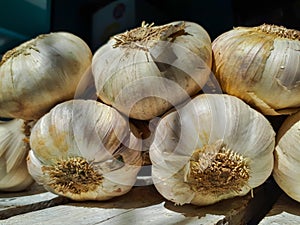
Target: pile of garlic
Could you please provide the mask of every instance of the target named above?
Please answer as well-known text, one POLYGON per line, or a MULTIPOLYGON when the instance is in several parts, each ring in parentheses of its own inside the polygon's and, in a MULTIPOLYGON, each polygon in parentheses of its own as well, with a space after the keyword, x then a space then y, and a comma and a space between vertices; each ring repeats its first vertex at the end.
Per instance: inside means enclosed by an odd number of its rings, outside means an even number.
POLYGON ((0 124, 0 159, 2 160, 0 190, 11 191, 26 189, 34 181, 53 193, 79 201, 90 200, 105 200, 125 194, 136 184, 138 174, 144 166, 151 166, 152 182, 160 194, 176 204, 210 205, 225 199, 246 195, 266 181, 272 174, 282 188, 286 189, 280 180, 285 180, 282 162, 288 161, 280 156, 285 146, 285 135, 275 141, 276 133, 265 115, 291 114, 298 111, 300 106, 298 81, 300 73, 299 32, 274 25, 264 25, 252 28, 239 27, 222 34, 212 42, 206 30, 198 24, 186 21, 176 21, 160 26, 144 23, 139 27, 114 36, 93 53, 82 39, 70 33, 56 32, 39 36, 7 52, 0 63, 0 117, 13 118, 10 122, 0 124), (5 187, 4 182, 13 178, 12 172, 22 170, 24 179, 5 187), (8 136, 1 133, 2 128, 19 137, 17 143, 10 142, 8 136), (27 123, 25 135, 20 126, 27 123))
POLYGON ((0 182, 0 190, 11 191, 19 191, 28 188, 33 181, 28 171, 26 161, 27 154, 30 148, 29 144, 30 132, 34 123, 54 106, 59 103, 73 98, 82 76, 89 67, 91 63, 92 53, 87 44, 80 38, 70 33, 64 32, 55 32, 52 33, 40 35, 33 39, 23 43, 3 55, 0 64, 0 117, 13 119, 12 121, 0 123, 1 135, 0 151, 1 161, 1 170, 2 178, 0 182), (23 124, 26 124, 25 129, 23 124))
POLYGON ((287 119, 283 123, 277 132, 276 139, 276 144, 274 154, 274 166, 272 175, 277 183, 283 191, 296 201, 300 202, 300 182, 299 157, 300 150, 299 146, 300 140, 299 136, 300 88, 299 82, 300 78, 300 31, 276 25, 262 24, 261 26, 253 27, 237 27, 222 34, 213 41, 212 45, 214 58, 213 71, 223 91, 228 94, 236 96, 241 99, 254 108, 265 115, 273 116, 282 115, 287 115, 287 119))
POLYGON ((41 35, 7 52, 2 58, 0 72, 0 117, 18 118, 28 121, 34 121, 35 125, 31 128, 27 164, 28 171, 34 180, 51 192, 77 200, 103 200, 127 193, 134 184, 138 173, 143 164, 151 164, 149 159, 145 162, 153 134, 149 140, 141 139, 146 134, 131 122, 135 119, 150 120, 164 113, 173 106, 182 102, 199 92, 208 79, 212 62, 211 40, 207 32, 198 24, 189 22, 180 21, 160 26, 143 23, 141 27, 115 36, 106 44, 100 47, 94 55, 84 41, 71 33, 59 32, 41 35), (92 75, 95 93, 96 98, 84 100, 75 99, 81 92, 86 93, 81 84, 86 82, 90 85, 86 75, 92 75))

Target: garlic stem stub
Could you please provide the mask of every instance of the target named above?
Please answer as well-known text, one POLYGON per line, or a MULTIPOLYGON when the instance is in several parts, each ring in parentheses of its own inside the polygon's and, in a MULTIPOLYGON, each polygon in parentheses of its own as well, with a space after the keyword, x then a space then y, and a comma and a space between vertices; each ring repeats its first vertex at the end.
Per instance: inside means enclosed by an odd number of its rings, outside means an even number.
POLYGON ((31 148, 28 159, 28 167, 30 173, 37 183, 41 184, 48 190, 52 192, 78 201, 87 200, 104 200, 127 193, 132 187, 136 180, 136 176, 142 165, 141 148, 142 148, 140 140, 131 132, 128 122, 118 111, 111 107, 93 100, 81 100, 77 99, 64 102, 57 105, 48 113, 39 119, 32 130, 30 138, 30 144, 31 148))
POLYGON ((142 26, 114 36, 105 44, 98 49, 95 53, 92 60, 92 72, 94 77, 97 95, 103 102, 116 108, 128 117, 143 120, 149 120, 164 113, 173 106, 178 104, 199 92, 207 81, 211 72, 212 56, 211 41, 207 32, 199 25, 195 23, 184 21, 179 21, 159 26, 155 26, 151 24, 142 23, 142 26))
POLYGON ((275 160, 273 172, 273 176, 276 182, 279 186, 288 196, 297 201, 300 202, 300 139, 300 112, 287 117, 281 126, 278 132, 276 139, 277 144, 276 145, 274 153, 275 160))
POLYGON ((237 27, 222 34, 215 39, 212 44, 214 62, 213 65, 213 71, 218 80, 223 91, 228 94, 236 96, 247 102, 251 106, 257 109, 266 115, 276 115, 291 114, 297 112, 300 106, 300 87, 299 83, 300 77, 300 31, 286 28, 282 26, 265 24, 255 27, 237 27))
POLYGON ((155 187, 165 198, 179 205, 187 204, 204 205, 213 204, 222 200, 245 195, 252 189, 264 183, 271 174, 273 167, 273 152, 275 144, 275 133, 269 121, 261 114, 236 97, 224 94, 200 94, 180 109, 164 116, 157 126, 154 139, 150 147, 150 157, 152 164, 152 176, 155 187))
POLYGON ((23 191, 33 183, 33 180, 29 173, 27 168, 26 159, 29 149, 29 136, 31 127, 33 122, 29 121, 25 121, 21 119, 14 119, 6 122, 2 121, 0 124, 0 191, 10 192, 17 191, 23 191))
POLYGON ((73 34, 65 32, 54 32, 47 34, 43 34, 23 43, 11 50, 5 53, 0 64, 0 117, 19 118, 26 120, 32 120, 37 119, 50 110, 55 105, 66 100, 73 99, 78 83, 83 75, 90 66, 92 57, 92 52, 86 43, 81 39, 73 34))

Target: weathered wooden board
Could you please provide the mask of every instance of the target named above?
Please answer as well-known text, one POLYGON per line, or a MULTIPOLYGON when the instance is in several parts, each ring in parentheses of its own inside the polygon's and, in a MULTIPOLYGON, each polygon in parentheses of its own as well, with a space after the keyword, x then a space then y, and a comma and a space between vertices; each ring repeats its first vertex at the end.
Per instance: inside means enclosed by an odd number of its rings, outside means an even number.
POLYGON ((0 193, 0 219, 4 219, 16 215, 24 213, 31 212, 36 210, 50 207, 56 205, 66 203, 68 199, 60 197, 44 190, 45 189, 41 186, 34 184, 28 190, 23 192, 7 193, 0 193))
POLYGON ((279 198, 277 202, 274 204, 272 208, 266 216, 259 224, 260 225, 296 225, 300 224, 300 203, 292 199, 285 194, 282 194, 279 198))
MULTIPOLYGON (((271 202, 270 199, 276 197, 273 191, 275 185, 271 182, 265 182, 267 183, 259 187, 254 190, 254 198, 250 194, 245 196, 227 200, 221 202, 210 206, 202 207, 190 205, 176 206, 172 203, 166 200, 158 193, 153 185, 145 186, 136 186, 130 192, 123 196, 103 202, 95 202, 91 201, 81 202, 72 202, 74 201, 65 202, 60 196, 62 202, 48 207, 40 207, 42 209, 13 216, 7 219, 1 220, 0 225, 39 225, 62 224, 66 225, 81 224, 100 224, 107 225, 131 224, 135 225, 152 224, 156 225, 181 224, 234 224, 232 225, 246 224, 255 221, 255 217, 263 212, 268 210, 271 202)), ((54 201, 49 199, 45 201, 54 201)))

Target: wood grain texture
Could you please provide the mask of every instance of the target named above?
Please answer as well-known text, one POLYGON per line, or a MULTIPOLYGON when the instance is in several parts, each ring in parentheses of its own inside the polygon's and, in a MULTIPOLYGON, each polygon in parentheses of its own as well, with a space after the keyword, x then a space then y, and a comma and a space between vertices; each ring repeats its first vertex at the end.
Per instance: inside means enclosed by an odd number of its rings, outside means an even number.
POLYGON ((68 199, 61 197, 46 191, 43 187, 38 185, 34 184, 27 190, 22 192, 8 193, 0 193, 0 219, 5 219, 17 215, 53 206, 65 203, 69 201, 68 199))
POLYGON ((123 224, 142 225, 146 224, 161 225, 167 225, 176 224, 180 225, 191 224, 215 224, 219 225, 224 224, 243 225, 248 223, 253 217, 264 209, 269 197, 270 189, 272 189, 272 183, 267 183, 254 190, 254 198, 249 194, 245 196, 226 200, 213 205, 203 207, 191 205, 176 206, 171 202, 164 199, 157 191, 153 185, 145 186, 136 186, 127 194, 110 200, 101 202, 93 201, 78 202, 70 201, 66 203, 62 203, 34 211, 21 214, 5 219, 0 222, 1 225, 45 225, 60 224, 67 225, 80 224, 85 225, 89 224, 118 225, 123 224))

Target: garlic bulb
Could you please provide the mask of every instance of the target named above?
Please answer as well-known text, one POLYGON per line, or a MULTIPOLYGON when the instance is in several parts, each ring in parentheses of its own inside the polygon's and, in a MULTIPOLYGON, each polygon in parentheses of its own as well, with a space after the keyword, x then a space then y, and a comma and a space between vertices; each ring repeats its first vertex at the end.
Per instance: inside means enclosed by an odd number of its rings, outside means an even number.
POLYGON ((126 115, 132 118, 143 120, 149 120, 164 113, 167 110, 200 91, 202 86, 207 82, 211 70, 212 58, 211 40, 207 32, 199 25, 195 23, 182 21, 180 22, 175 22, 160 26, 155 26, 143 23, 141 27, 136 28, 121 34, 116 35, 96 51, 92 60, 92 71, 94 78, 98 97, 105 103, 113 106, 126 115))
POLYGON ((276 145, 274 153, 275 159, 273 174, 274 179, 283 191, 292 198, 300 203, 300 146, 300 112, 297 113, 288 117, 283 123, 278 132, 276 139, 277 144, 276 145))
POLYGON ((257 111, 251 108, 241 100, 233 96, 222 94, 200 94, 180 109, 165 116, 159 123, 156 129, 154 140, 150 148, 150 158, 152 162, 152 175, 155 186, 160 193, 167 199, 181 205, 183 204, 208 205, 226 199, 247 194, 250 190, 262 184, 271 174, 273 167, 273 153, 275 142, 275 132, 266 118, 257 111))
POLYGON ((33 180, 28 172, 26 162, 26 157, 29 150, 28 137, 30 130, 30 122, 19 119, 15 119, 10 121, 0 123, 0 191, 21 191, 25 189, 34 182, 33 180))
POLYGON ((54 32, 52 33, 40 35, 33 39, 28 41, 5 53, 0 64, 0 116, 4 117, 19 118, 27 120, 38 119, 57 103, 73 98, 78 83, 82 76, 91 64, 92 54, 87 44, 80 38, 70 33, 62 32, 54 32))
POLYGON ((266 115, 276 115, 293 113, 299 110, 300 104, 300 87, 299 83, 300 77, 300 32, 280 26, 264 24, 256 27, 238 27, 222 34, 213 41, 212 45, 214 60, 213 70, 224 92, 239 97, 266 115))
POLYGON ((129 125, 125 118, 117 111, 111 107, 93 100, 81 100, 71 100, 58 104, 48 113, 39 119, 32 130, 30 138, 30 144, 31 148, 28 159, 28 167, 30 173, 37 183, 41 184, 48 190, 54 193, 76 200, 104 200, 127 193, 131 189, 135 182, 136 176, 140 169, 142 161, 141 156, 141 143, 137 137, 130 131, 129 125))

